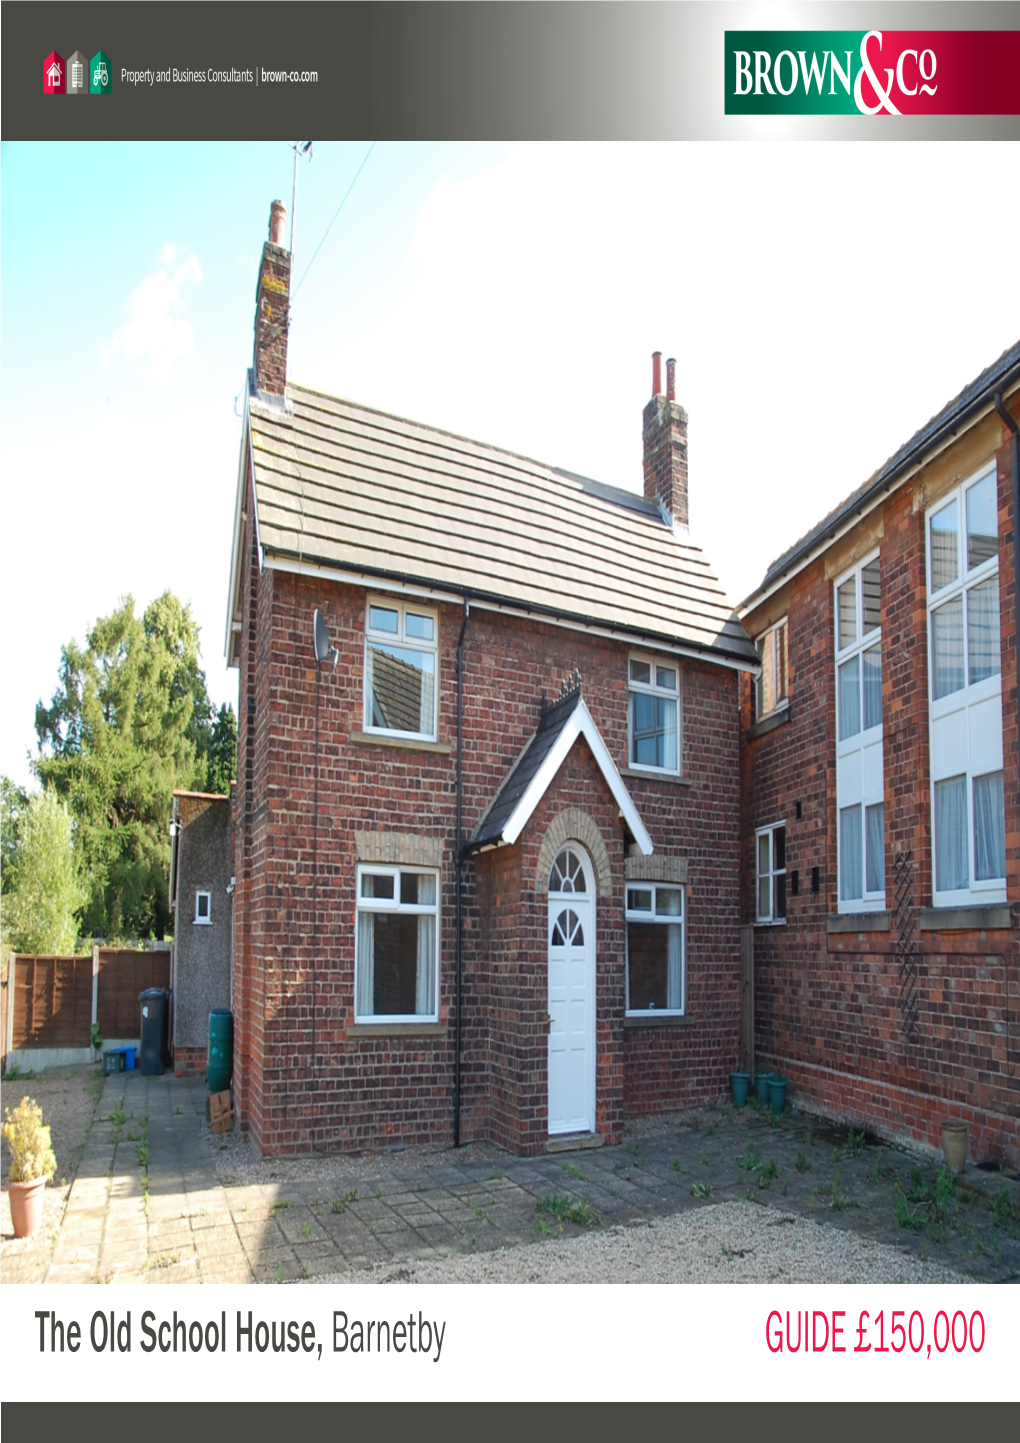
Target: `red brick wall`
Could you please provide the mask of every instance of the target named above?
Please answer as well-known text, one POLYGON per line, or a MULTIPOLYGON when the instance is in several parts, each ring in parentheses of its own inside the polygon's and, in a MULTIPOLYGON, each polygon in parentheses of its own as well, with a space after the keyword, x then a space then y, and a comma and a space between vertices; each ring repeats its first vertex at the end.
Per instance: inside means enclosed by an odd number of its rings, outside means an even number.
MULTIPOLYGON (((235 1091, 243 1121, 263 1151, 376 1148, 392 1143, 451 1143, 453 1116, 455 969, 456 645, 461 608, 440 606, 439 737, 450 753, 356 744, 349 738, 363 729, 364 588, 258 569, 253 552, 241 636, 241 717, 235 826, 235 1091), (353 1033, 356 831, 419 833, 442 842, 440 1008, 443 1037, 367 1036, 353 1033), (323 611, 340 660, 316 669, 311 638, 314 608, 323 611), (315 796, 316 709, 318 705, 319 782, 315 796)), ((567 806, 579 806, 597 821, 613 864, 613 896, 598 907, 598 1128, 616 1138, 625 1113, 719 1097, 736 1055, 739 1024, 738 847, 738 688, 734 672, 691 661, 683 671, 684 767, 691 784, 626 779, 657 851, 690 857, 688 970, 693 1026, 624 1033, 623 831, 586 745, 579 740, 516 847, 465 863, 461 1140, 491 1137, 524 1152, 543 1147, 546 1135, 546 898, 535 894, 535 865, 548 822, 567 806)), ((627 647, 617 643, 476 610, 470 617, 465 640, 464 828, 470 834, 538 723, 543 693, 552 698, 575 665, 584 677, 584 697, 618 765, 627 765, 627 647)))
MULTIPOLYGON (((1015 930, 916 932, 919 1018, 916 1038, 904 1035, 895 915, 888 931, 829 935, 825 920, 838 911, 833 582, 821 557, 795 579, 789 604, 790 723, 750 741, 750 686, 743 685, 743 918, 755 916, 755 827, 786 820, 788 869, 799 871, 799 896, 789 897, 787 926, 755 930, 755 1019, 757 1065, 787 1074, 793 1097, 807 1106, 896 1137, 938 1146, 940 1121, 955 1115, 971 1123, 971 1158, 1017 1158, 1020 1129, 1020 971, 1015 930), (811 895, 811 870, 820 867, 821 892, 811 895)), ((924 507, 908 483, 885 501, 881 561, 887 908, 895 907, 893 867, 898 852, 909 852, 912 863, 911 907, 915 921, 932 902, 924 507)), ((1010 451, 1004 444, 998 451, 999 563, 1008 897, 1020 899, 1020 847, 1010 451)))

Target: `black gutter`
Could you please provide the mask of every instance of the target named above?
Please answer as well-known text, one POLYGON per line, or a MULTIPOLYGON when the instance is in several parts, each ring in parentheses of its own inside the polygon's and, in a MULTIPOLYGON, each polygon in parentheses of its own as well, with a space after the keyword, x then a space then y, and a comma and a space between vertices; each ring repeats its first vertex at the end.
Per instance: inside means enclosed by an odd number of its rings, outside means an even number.
POLYGON ((811 534, 789 554, 770 567, 758 588, 739 604, 738 611, 749 607, 760 594, 791 573, 821 545, 832 538, 835 532, 868 509, 881 494, 888 491, 922 457, 948 438, 953 436, 987 407, 996 392, 1000 395, 1020 377, 1020 362, 1014 362, 1005 373, 987 385, 974 400, 958 411, 951 413, 937 429, 925 435, 900 458, 882 469, 871 486, 840 507, 828 525, 811 534))
MULTIPOLYGON (((275 548, 264 548, 265 554, 320 566, 342 580, 345 575, 375 578, 419 586, 427 592, 444 593, 447 598, 458 595, 467 596, 478 603, 510 608, 526 617, 541 620, 546 618, 601 628, 610 635, 636 639, 650 646, 659 640, 671 646, 681 645, 708 661, 715 659, 745 664, 752 672, 760 667, 760 659, 752 646, 750 655, 739 650, 710 645, 687 639, 680 634, 660 633, 621 623, 613 623, 597 617, 543 606, 492 593, 476 590, 465 593, 462 586, 455 583, 446 584, 433 578, 366 566, 345 566, 330 558, 323 558, 307 551, 299 552, 275 548)), ((742 626, 735 609, 730 618, 742 626)))
POLYGON ((457 736, 456 791, 456 832, 455 853, 456 875, 456 987, 455 1022, 454 1147, 460 1147, 461 1083, 462 1031, 461 1023, 462 1009, 463 933, 462 902, 463 882, 463 705, 464 639, 470 611, 469 597, 466 593, 463 598, 463 617, 457 646, 457 736))
MULTIPOLYGON (((1015 615, 1015 649, 1020 647, 1020 583, 1020 539, 1017 534, 1020 523, 1020 443, 1017 423, 1004 407, 1002 401, 1002 393, 1000 389, 994 396, 994 407, 1000 418, 1012 434, 1012 480, 1013 536, 1014 601, 1015 615)), ((1018 679, 1020 679, 1020 661, 1018 661, 1018 679)))

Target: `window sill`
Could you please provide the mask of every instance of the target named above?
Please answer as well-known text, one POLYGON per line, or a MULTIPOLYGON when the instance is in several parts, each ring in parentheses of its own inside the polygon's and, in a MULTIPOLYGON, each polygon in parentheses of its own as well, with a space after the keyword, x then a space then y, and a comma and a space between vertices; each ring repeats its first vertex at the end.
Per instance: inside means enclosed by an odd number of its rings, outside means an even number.
POLYGON ((629 778, 657 782, 663 782, 676 785, 685 786, 693 785, 692 779, 686 776, 648 768, 623 767, 620 772, 621 776, 629 778))
POLYGON ((690 1027, 694 1025, 693 1019, 685 1015, 665 1014, 659 1015, 649 1013, 624 1016, 624 1030, 654 1027, 679 1028, 690 1027))
POLYGON ((350 742, 355 745, 376 746, 386 749, 393 749, 422 751, 440 755, 452 755, 455 749, 452 744, 411 738, 393 737, 381 734, 352 731, 350 735, 350 742))
POLYGON ((747 733, 747 740, 753 740, 765 735, 790 722, 791 718, 791 709, 788 703, 784 706, 775 710, 751 725, 747 733))
POLYGON ((888 910, 868 912, 837 914, 831 914, 827 917, 826 930, 828 935, 874 932, 889 932, 891 924, 891 915, 888 910))
POLYGON ((757 928, 770 928, 785 927, 787 924, 787 918, 767 919, 758 919, 756 918, 753 925, 757 928))
POLYGON ((447 1037, 448 1028, 444 1023, 381 1023, 376 1024, 358 1023, 347 1026, 346 1031, 347 1038, 369 1038, 373 1037, 404 1038, 447 1037))
POLYGON ((921 909, 919 915, 920 930, 930 932, 991 930, 1010 929, 1013 925, 1011 907, 1007 902, 1000 904, 921 909))

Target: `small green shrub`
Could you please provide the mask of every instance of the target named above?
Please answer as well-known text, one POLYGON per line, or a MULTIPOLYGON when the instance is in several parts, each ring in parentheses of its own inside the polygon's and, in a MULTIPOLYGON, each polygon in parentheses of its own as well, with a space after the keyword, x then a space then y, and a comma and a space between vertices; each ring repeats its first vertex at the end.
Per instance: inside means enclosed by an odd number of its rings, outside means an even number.
POLYGON ((10 1182, 29 1182, 44 1176, 48 1182, 56 1173, 56 1160, 52 1148, 50 1127, 43 1124, 41 1108, 27 1094, 15 1110, 5 1109, 5 1120, 0 1130, 8 1145, 11 1156, 10 1182))
POLYGON ((803 1148, 798 1148, 797 1156, 795 1164, 796 1169, 799 1173, 803 1173, 810 1169, 811 1165, 803 1148))
POLYGON ((576 1202, 555 1193, 541 1199, 535 1206, 536 1213, 549 1215, 556 1218, 560 1223, 569 1222, 585 1227, 595 1227, 601 1223, 601 1217, 597 1209, 585 1197, 576 1202))
POLYGON ((702 1181, 697 1181, 692 1186, 691 1192, 694 1197, 705 1199, 711 1197, 712 1193, 712 1189, 709 1183, 702 1181))
POLYGON ((341 1197, 331 1201, 329 1205, 331 1212, 335 1214, 341 1214, 345 1213, 349 1203, 355 1201, 357 1197, 357 1188, 352 1188, 341 1197))

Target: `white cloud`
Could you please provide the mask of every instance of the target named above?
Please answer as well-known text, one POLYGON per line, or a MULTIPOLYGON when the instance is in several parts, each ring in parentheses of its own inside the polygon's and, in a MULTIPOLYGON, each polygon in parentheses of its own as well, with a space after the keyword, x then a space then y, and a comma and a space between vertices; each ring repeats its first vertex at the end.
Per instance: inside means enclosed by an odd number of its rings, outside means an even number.
POLYGON ((194 352, 195 333, 193 325, 185 317, 185 291, 188 284, 202 282, 202 272, 197 258, 187 249, 167 244, 160 254, 158 268, 144 277, 129 299, 127 309, 130 319, 99 352, 106 363, 120 355, 132 361, 144 360, 146 374, 159 383, 165 382, 174 363, 189 358, 194 352))

